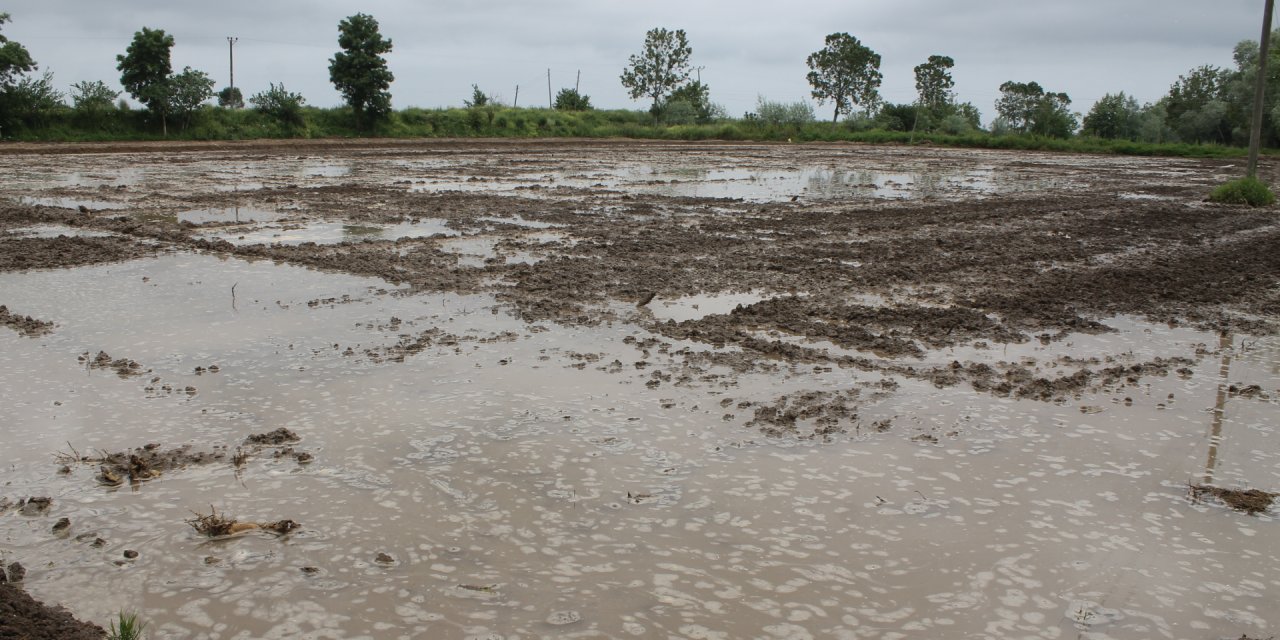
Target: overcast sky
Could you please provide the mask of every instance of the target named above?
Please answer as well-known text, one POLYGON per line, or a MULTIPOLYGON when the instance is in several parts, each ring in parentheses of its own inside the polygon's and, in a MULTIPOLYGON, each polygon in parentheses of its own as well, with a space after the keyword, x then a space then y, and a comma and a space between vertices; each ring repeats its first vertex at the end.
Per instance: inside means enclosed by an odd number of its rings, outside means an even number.
MULTIPOLYGON (((639 51, 649 28, 685 29, 693 50, 692 61, 711 90, 711 97, 736 117, 753 108, 759 94, 776 101, 809 100, 805 60, 831 32, 849 32, 882 56, 883 99, 910 103, 915 97, 913 68, 932 54, 951 55, 958 99, 974 103, 989 123, 1002 81, 1037 81, 1048 90, 1068 92, 1075 110, 1085 113, 1102 94, 1125 91, 1144 103, 1162 97, 1178 76, 1199 65, 1233 66, 1231 50, 1239 40, 1259 38, 1263 0, 893 0, 716 0, 523 0, 453 1, 223 0, 208 3, 183 0, 10 0, 0 5, 13 18, 2 34, 25 45, 42 70, 52 71, 59 90, 81 80, 102 80, 119 89, 115 58, 142 26, 163 29, 177 40, 171 55, 175 72, 187 65, 207 72, 221 89, 229 83, 228 36, 235 36, 235 83, 247 97, 278 81, 316 106, 336 106, 342 100, 328 80, 328 60, 337 49, 337 23, 358 11, 373 15, 395 47, 387 58, 396 79, 391 88, 395 108, 457 106, 470 96, 472 83, 508 104, 518 96, 520 106, 547 105, 547 68, 553 90, 573 86, 580 69, 582 90, 596 107, 644 109, 648 103, 629 100, 618 80, 629 55, 639 51)), ((830 106, 817 106, 819 117, 830 117, 830 106)))

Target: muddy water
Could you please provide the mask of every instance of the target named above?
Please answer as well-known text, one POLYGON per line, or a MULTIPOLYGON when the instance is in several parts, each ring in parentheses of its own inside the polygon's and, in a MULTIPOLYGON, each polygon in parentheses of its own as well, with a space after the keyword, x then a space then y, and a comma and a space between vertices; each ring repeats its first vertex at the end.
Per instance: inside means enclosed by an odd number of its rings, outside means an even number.
MULTIPOLYGON (((1151 353, 1197 359, 1190 375, 1159 377, 1059 404, 1009 400, 902 378, 894 395, 864 394, 859 419, 831 443, 770 441, 743 425, 752 416, 735 403, 811 389, 844 390, 881 381, 878 374, 796 368, 777 375, 730 375, 649 389, 650 369, 679 371, 680 362, 656 351, 647 357, 625 339, 649 335, 627 321, 588 329, 523 324, 485 295, 410 295, 373 280, 271 264, 180 253, 114 265, 0 275, 0 297, 12 310, 57 323, 53 334, 34 339, 0 330, 6 412, 4 496, 52 495, 55 507, 47 517, 0 516, 4 557, 24 560, 31 593, 103 623, 120 609, 138 609, 158 638, 557 637, 1010 637, 1170 638, 1269 635, 1280 577, 1273 513, 1252 517, 1185 499, 1188 481, 1273 488, 1280 484, 1274 400, 1219 394, 1222 383, 1257 384, 1275 396, 1280 383, 1280 340, 1214 335, 1117 318, 1112 334, 930 353, 923 361, 1053 359, 1074 353, 1123 358, 1151 353), (259 453, 237 472, 229 463, 175 471, 131 490, 99 487, 89 465, 60 476, 52 453, 68 449, 113 451, 150 442, 212 448, 280 427, 300 433, 311 464, 259 453), (285 538, 252 534, 210 542, 182 522, 210 505, 247 520, 295 519, 304 527, 285 538), (77 355, 100 350, 139 361, 147 372, 131 379, 84 367, 77 355), (397 363, 387 348, 436 328, 431 345, 397 363), (71 518, 70 535, 50 534, 54 519, 71 518), (87 533, 108 541, 100 549, 76 538, 87 533), (882 434, 869 426, 886 418, 893 426, 882 434)), ((654 301, 656 313, 724 312, 742 297, 654 301)))

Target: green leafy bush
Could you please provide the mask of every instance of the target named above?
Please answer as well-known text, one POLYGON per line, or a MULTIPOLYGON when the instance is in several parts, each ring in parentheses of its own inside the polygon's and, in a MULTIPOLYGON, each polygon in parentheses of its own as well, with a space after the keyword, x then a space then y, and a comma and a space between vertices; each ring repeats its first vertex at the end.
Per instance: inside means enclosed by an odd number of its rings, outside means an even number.
POLYGON ((284 124, 297 127, 305 125, 302 109, 306 100, 299 94, 287 91, 283 83, 279 84, 269 83, 269 89, 259 93, 250 98, 250 102, 259 111, 274 117, 284 124))
POLYGON ((1267 206, 1275 203, 1276 197, 1267 186, 1256 178, 1248 177, 1226 183, 1214 189, 1208 198, 1213 202, 1227 204, 1245 204, 1251 206, 1267 206))

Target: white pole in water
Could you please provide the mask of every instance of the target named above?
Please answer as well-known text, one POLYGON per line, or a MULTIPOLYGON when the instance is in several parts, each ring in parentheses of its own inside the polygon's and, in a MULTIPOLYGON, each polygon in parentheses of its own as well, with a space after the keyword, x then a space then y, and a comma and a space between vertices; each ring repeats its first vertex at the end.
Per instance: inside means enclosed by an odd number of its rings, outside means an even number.
POLYGON ((1266 77, 1266 67, 1274 4, 1274 0, 1265 0, 1264 17, 1261 38, 1253 109, 1247 172, 1248 178, 1256 178, 1258 158, 1260 148, 1266 77))

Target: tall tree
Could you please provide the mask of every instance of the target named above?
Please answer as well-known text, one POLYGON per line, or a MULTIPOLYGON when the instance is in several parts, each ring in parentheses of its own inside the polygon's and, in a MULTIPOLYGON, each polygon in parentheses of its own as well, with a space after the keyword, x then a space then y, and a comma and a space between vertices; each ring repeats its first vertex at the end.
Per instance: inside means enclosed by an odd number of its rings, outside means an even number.
POLYGON ((634 101, 646 96, 652 100, 651 112, 656 116, 661 108, 662 98, 688 80, 690 71, 689 60, 692 52, 684 30, 670 31, 664 28, 655 28, 647 32, 643 49, 640 54, 630 56, 628 66, 621 75, 621 83, 634 101))
MULTIPOLYGON (((37 66, 24 46, 19 43, 11 41, 0 33, 0 134, 22 126, 23 114, 29 105, 30 89, 34 81, 25 75, 30 72, 36 70, 37 66)), ((0 13, 0 27, 11 18, 8 13, 0 13)))
MULTIPOLYGON (((1228 91, 1232 76, 1225 70, 1205 64, 1180 77, 1171 87, 1165 104, 1167 124, 1185 141, 1226 143, 1231 141, 1232 125, 1230 118, 1231 103, 1228 91)), ((1242 110, 1246 113, 1252 109, 1242 110)))
POLYGON ((387 116, 391 110, 391 96, 389 89, 394 77, 382 55, 392 51, 392 41, 381 36, 378 22, 370 15, 360 13, 340 21, 338 43, 342 50, 336 53, 330 61, 329 69, 331 81, 353 110, 357 126, 366 127, 387 116))
POLYGON ((927 110, 935 121, 947 116, 954 101, 954 82, 949 70, 954 67, 954 60, 949 56, 931 55, 926 62, 914 67, 915 81, 920 106, 927 110))
MULTIPOLYGON (((37 66, 24 46, 19 43, 11 41, 0 33, 0 90, 10 87, 21 75, 35 70, 37 66)), ((10 21, 10 13, 0 13, 0 26, 10 21)))
POLYGON ((1000 86, 1001 95, 995 103, 996 110, 1003 125, 1018 133, 1030 133, 1052 137, 1071 137, 1078 124, 1075 115, 1068 110, 1071 100, 1066 93, 1048 92, 1035 81, 1027 83, 1008 81, 1000 86))
POLYGON ((1117 94, 1107 94, 1097 101, 1083 120, 1082 133, 1108 139, 1125 139, 1136 140, 1140 136, 1142 125, 1142 108, 1132 96, 1127 96, 1123 91, 1117 94))
POLYGON ((167 117, 170 111, 170 90, 169 83, 171 72, 170 52, 174 44, 174 38, 163 31, 144 28, 136 33, 125 54, 117 56, 118 68, 121 73, 121 84, 129 94, 144 105, 152 114, 160 116, 164 130, 167 136, 167 117))
POLYGON ((841 113, 850 113, 855 105, 868 109, 873 108, 879 101, 878 88, 883 80, 879 68, 882 57, 845 32, 826 36, 824 48, 808 56, 806 62, 811 71, 806 75, 812 88, 812 95, 820 104, 831 100, 835 106, 832 123, 838 120, 841 113))

